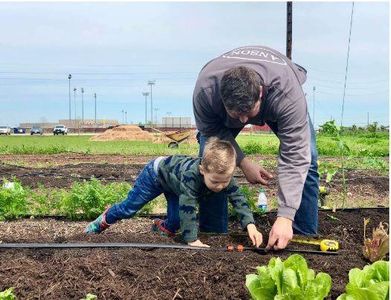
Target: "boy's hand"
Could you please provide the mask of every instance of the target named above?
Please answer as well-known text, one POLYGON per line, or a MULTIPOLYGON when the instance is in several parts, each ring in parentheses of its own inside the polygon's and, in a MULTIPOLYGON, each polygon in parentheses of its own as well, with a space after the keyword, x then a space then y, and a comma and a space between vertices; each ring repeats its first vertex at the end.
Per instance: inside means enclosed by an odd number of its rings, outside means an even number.
POLYGON ((261 233, 259 232, 254 224, 248 224, 247 227, 248 234, 250 239, 251 239, 254 246, 258 247, 262 244, 263 240, 263 237, 261 233))
POLYGON ((188 243, 189 246, 202 247, 204 247, 209 248, 210 246, 206 244, 202 243, 198 238, 198 240, 191 242, 188 243))

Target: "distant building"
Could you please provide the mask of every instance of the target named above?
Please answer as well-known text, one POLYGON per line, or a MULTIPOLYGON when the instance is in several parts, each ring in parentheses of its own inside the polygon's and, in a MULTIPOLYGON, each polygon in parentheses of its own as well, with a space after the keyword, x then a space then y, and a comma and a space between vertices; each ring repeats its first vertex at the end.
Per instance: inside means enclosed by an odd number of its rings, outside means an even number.
POLYGON ((191 117, 179 117, 170 116, 166 117, 162 117, 162 123, 158 125, 158 127, 169 128, 192 128, 191 119, 191 117))
POLYGON ((29 129, 33 127, 33 126, 40 127, 44 129, 52 129, 57 125, 61 124, 64 125, 70 129, 95 128, 106 128, 119 125, 119 122, 116 120, 106 120, 104 119, 100 120, 96 120, 96 124, 95 125, 95 120, 91 119, 85 119, 82 123, 82 119, 70 120, 66 119, 62 119, 55 123, 51 122, 44 122, 24 123, 20 123, 19 127, 29 129))

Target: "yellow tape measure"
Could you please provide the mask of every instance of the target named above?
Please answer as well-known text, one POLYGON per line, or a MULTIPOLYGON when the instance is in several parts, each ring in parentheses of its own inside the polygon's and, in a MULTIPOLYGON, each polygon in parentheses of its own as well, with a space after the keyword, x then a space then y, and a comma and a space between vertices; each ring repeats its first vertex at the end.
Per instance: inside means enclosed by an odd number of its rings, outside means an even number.
POLYGON ((294 237, 292 240, 292 242, 294 242, 304 244, 320 245, 320 250, 325 252, 326 251, 335 251, 339 250, 339 242, 335 240, 324 239, 322 240, 310 239, 294 237))

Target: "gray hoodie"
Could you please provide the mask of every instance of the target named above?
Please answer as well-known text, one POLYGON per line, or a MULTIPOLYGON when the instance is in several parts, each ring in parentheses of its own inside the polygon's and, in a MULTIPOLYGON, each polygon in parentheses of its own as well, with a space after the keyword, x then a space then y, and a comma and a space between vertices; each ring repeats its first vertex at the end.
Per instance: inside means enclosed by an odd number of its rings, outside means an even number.
POLYGON ((275 50, 262 46, 245 46, 230 51, 212 60, 205 65, 198 76, 193 96, 193 107, 197 128, 204 136, 216 136, 222 139, 229 140, 235 147, 238 159, 237 164, 244 158, 244 154, 238 145, 229 129, 234 128, 241 129, 247 124, 264 125, 266 121, 276 123, 278 129, 276 133, 280 141, 280 145, 278 161, 278 200, 279 204, 278 215, 293 220, 300 203, 305 180, 307 175, 311 160, 310 145, 310 132, 308 124, 307 108, 305 96, 301 85, 306 81, 306 70, 290 61, 287 57, 275 50), (251 68, 259 74, 263 88, 263 94, 259 114, 244 124, 237 120, 230 118, 225 109, 220 94, 221 79, 225 71, 238 66, 243 66, 251 68))

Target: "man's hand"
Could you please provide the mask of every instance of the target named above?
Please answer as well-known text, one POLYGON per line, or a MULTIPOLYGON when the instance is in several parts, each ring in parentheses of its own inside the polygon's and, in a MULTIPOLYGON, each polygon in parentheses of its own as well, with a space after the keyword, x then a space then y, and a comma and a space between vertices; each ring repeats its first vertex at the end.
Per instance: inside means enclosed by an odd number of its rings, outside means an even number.
POLYGON ((262 244, 263 240, 263 237, 261 233, 259 232, 254 224, 248 224, 247 227, 248 234, 250 239, 251 239, 254 246, 258 247, 262 244))
POLYGON ((198 238, 198 240, 191 242, 188 243, 189 246, 200 247, 204 247, 209 248, 210 246, 206 244, 202 243, 198 238))
POLYGON ((240 167, 241 168, 246 178, 249 183, 260 183, 266 185, 268 184, 268 180, 274 177, 263 168, 257 164, 253 163, 251 160, 246 157, 240 162, 239 168, 240 167))
POLYGON ((293 237, 292 220, 282 217, 277 217, 276 221, 275 221, 269 234, 269 238, 266 250, 273 248, 274 250, 278 250, 283 249, 287 246, 289 242, 293 237))

